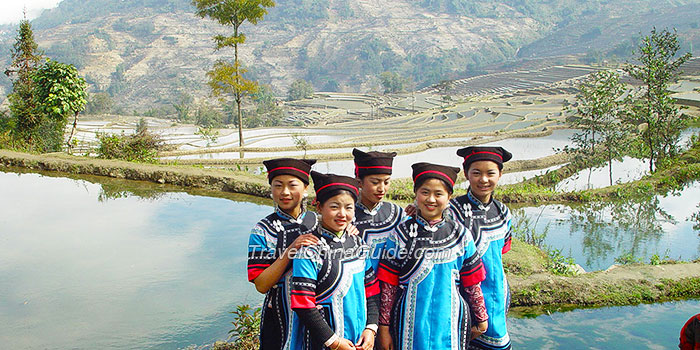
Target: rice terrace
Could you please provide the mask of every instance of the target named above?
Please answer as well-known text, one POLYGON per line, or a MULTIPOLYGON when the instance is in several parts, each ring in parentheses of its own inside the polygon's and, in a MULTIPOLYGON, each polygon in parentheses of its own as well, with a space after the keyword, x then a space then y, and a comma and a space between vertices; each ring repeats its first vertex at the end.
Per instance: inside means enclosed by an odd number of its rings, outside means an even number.
MULTIPOLYGON (((566 117, 562 110, 565 101, 573 101, 573 85, 598 68, 578 66, 563 66, 532 71, 495 74, 451 82, 445 91, 440 91, 437 87, 427 88, 411 94, 387 95, 316 93, 312 99, 286 103, 291 109, 287 120, 290 124, 306 126, 298 127, 246 130, 246 147, 239 148, 237 136, 233 130, 222 130, 215 142, 208 142, 195 134, 196 126, 172 126, 167 122, 151 119, 150 127, 162 134, 177 149, 162 154, 162 160, 175 159, 182 164, 224 165, 229 164, 254 164, 274 152, 297 156, 305 153, 294 142, 294 136, 307 139, 307 155, 323 154, 323 160, 348 158, 348 150, 357 145, 371 145, 379 148, 397 150, 401 154, 453 144, 461 144, 465 141, 483 143, 508 137, 512 135, 536 136, 543 131, 561 127, 566 117), (244 158, 236 162, 240 151, 244 151, 244 158), (372 129, 367 129, 366 120, 372 120, 372 129)), ((94 139, 94 132, 133 130, 135 121, 80 121, 77 139, 88 144, 94 139)))

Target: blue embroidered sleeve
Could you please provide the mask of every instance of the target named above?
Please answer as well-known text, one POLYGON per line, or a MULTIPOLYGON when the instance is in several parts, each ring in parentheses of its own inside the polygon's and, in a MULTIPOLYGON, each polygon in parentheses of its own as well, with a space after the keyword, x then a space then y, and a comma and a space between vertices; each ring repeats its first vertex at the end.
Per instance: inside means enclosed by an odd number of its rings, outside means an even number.
POLYGON ((291 308, 302 308, 307 309, 316 307, 316 286, 320 264, 319 263, 319 255, 316 247, 302 247, 297 253, 293 261, 293 266, 291 288, 291 308))
POLYGON ((267 239, 265 230, 258 223, 252 230, 249 238, 247 267, 248 279, 251 282, 255 280, 259 275, 275 261, 274 248, 271 248, 267 239))
POLYGON ((398 281, 399 269, 397 260, 400 254, 399 250, 401 245, 398 233, 399 227, 396 227, 389 235, 386 243, 384 247, 382 258, 379 263, 377 275, 379 280, 392 285, 398 285, 398 281))

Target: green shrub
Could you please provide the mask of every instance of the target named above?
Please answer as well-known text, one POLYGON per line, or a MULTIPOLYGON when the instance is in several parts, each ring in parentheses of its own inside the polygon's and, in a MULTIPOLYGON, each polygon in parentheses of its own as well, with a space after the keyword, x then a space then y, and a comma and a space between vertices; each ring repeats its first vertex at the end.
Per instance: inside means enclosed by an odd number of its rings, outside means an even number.
POLYGON ((641 263, 643 262, 641 258, 636 257, 630 252, 628 252, 614 259, 615 262, 622 265, 637 264, 641 263))
POLYGON ((544 241, 546 238, 550 227, 548 223, 539 233, 536 228, 542 213, 542 210, 533 222, 532 218, 525 214, 524 210, 520 209, 518 210, 513 210, 513 228, 512 226, 513 237, 517 238, 526 243, 542 249, 544 248, 544 241))
POLYGON ((257 350, 259 347, 259 333, 261 318, 261 308, 256 308, 254 309, 248 305, 238 305, 236 311, 230 312, 235 315, 233 323, 234 328, 229 331, 230 336, 229 339, 233 339, 233 348, 240 350, 257 350))
POLYGON ((569 276, 574 274, 574 270, 572 268, 575 263, 574 259, 571 257, 566 257, 562 254, 561 249, 557 249, 550 247, 547 250, 548 260, 547 267, 550 272, 556 275, 560 275, 569 276))
POLYGON ((117 134, 98 134, 99 145, 97 152, 99 158, 112 159, 120 159, 130 161, 146 162, 155 163, 157 160, 157 154, 164 146, 163 142, 159 135, 147 132, 146 130, 133 135, 117 134))

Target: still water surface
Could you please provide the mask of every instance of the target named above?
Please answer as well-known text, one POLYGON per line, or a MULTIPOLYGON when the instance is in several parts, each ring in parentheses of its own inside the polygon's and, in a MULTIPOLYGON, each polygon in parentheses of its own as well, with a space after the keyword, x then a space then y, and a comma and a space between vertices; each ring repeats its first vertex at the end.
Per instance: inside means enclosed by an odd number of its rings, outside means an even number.
POLYGON ((250 227, 270 211, 270 206, 174 192, 147 192, 146 199, 129 195, 120 189, 109 189, 87 181, 0 172, 0 308, 0 348, 17 349, 115 348, 124 349, 171 349, 225 338, 231 318, 228 312, 241 302, 259 303, 257 294, 245 276, 246 246, 250 227))
MULTIPOLYGON (((219 198, 181 192, 176 188, 134 182, 99 179, 103 184, 88 181, 26 173, 0 172, 0 324, 0 348, 17 349, 86 349, 99 348, 122 349, 175 349, 225 339, 232 319, 229 313, 240 303, 259 305, 263 299, 246 280, 245 267, 248 233, 253 224, 271 211, 271 206, 250 197, 234 196, 219 198)), ((514 343, 523 349, 560 348, 625 348, 631 341, 649 349, 673 347, 671 336, 690 308, 700 311, 698 302, 690 301, 678 304, 663 304, 611 309, 580 310, 527 319, 510 318, 514 343), (643 343, 636 334, 647 336, 643 343)))
POLYGON ((575 310, 566 312, 558 312, 533 318, 520 318, 510 317, 508 321, 514 349, 526 349, 553 350, 557 349, 576 350, 598 349, 603 350, 656 349, 678 349, 680 330, 690 317, 700 312, 700 301, 696 300, 633 306, 575 310))
POLYGON ((537 207, 528 207, 514 210, 514 216, 527 216, 538 233, 546 232, 544 244, 560 250, 565 257, 570 256, 587 271, 603 270, 616 263, 614 259, 629 254, 648 263, 653 255, 686 261, 700 258, 700 202, 700 182, 693 182, 682 190, 663 195, 643 197, 620 201, 597 202, 580 205, 545 205, 537 207))

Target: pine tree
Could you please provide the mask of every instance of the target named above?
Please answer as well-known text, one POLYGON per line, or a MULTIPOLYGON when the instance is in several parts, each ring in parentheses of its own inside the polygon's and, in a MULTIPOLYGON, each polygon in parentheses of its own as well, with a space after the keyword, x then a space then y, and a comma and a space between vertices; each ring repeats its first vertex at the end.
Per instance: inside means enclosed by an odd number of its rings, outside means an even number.
POLYGON ((13 81, 13 90, 8 96, 10 107, 11 115, 15 123, 15 131, 29 142, 31 142, 32 136, 32 131, 37 127, 41 120, 41 117, 35 113, 35 105, 33 96, 34 86, 32 76, 34 73, 43 62, 43 56, 35 42, 31 25, 25 17, 20 23, 16 41, 11 51, 12 57, 12 64, 3 72, 13 81))

